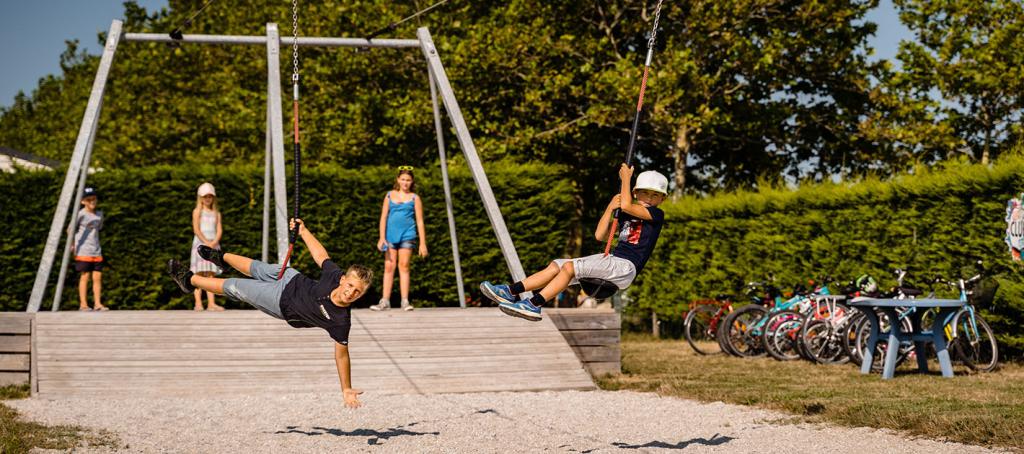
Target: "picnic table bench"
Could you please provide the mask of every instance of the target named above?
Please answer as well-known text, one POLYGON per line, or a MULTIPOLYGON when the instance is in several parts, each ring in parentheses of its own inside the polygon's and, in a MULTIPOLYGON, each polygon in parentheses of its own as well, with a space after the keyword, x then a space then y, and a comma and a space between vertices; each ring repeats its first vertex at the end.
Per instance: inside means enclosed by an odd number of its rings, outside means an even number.
POLYGON ((855 307, 866 315, 871 325, 871 331, 867 346, 863 353, 862 374, 870 374, 877 343, 883 336, 887 337, 887 347, 884 356, 883 379, 891 379, 894 375, 901 342, 914 342, 919 369, 924 372, 928 371, 926 351, 925 347, 928 342, 934 344, 943 377, 953 377, 953 371, 944 331, 944 327, 948 316, 962 308, 967 302, 956 299, 898 299, 857 297, 851 301, 850 306, 855 307), (935 318, 931 330, 921 330, 921 317, 929 308, 939 308, 939 313, 935 318), (897 308, 917 308, 908 314, 912 329, 908 334, 902 331, 897 308), (880 309, 888 318, 890 327, 888 331, 881 332, 880 319, 875 311, 880 309))

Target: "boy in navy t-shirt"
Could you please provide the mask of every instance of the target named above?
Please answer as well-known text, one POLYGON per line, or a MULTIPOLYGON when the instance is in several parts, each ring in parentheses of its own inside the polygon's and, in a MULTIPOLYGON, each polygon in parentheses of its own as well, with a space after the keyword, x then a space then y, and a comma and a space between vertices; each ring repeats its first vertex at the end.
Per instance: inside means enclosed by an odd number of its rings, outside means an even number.
POLYGON ((600 241, 606 241, 614 210, 621 209, 618 244, 610 255, 598 254, 585 257, 568 259, 556 259, 545 269, 511 285, 496 285, 486 281, 480 287, 484 295, 499 304, 502 311, 510 315, 533 321, 541 320, 541 306, 547 301, 551 301, 569 285, 577 284, 580 279, 601 279, 609 282, 621 290, 628 287, 647 262, 657 242, 664 223, 664 212, 657 207, 667 196, 668 179, 657 171, 647 171, 640 174, 631 195, 630 184, 634 168, 622 164, 619 171, 621 190, 610 201, 595 231, 595 237, 600 241), (522 292, 542 289, 527 300, 519 300, 517 296, 522 292))
POLYGON ((186 294, 191 294, 197 288, 231 297, 250 304, 268 315, 280 319, 297 328, 323 328, 335 342, 334 355, 346 407, 360 407, 357 396, 362 392, 352 388, 350 359, 348 349, 349 334, 351 326, 351 305, 364 294, 372 278, 372 272, 361 265, 354 265, 343 271, 330 258, 324 247, 300 220, 291 220, 291 228, 298 224, 300 237, 308 248, 313 259, 322 268, 321 279, 312 279, 289 267, 278 280, 280 267, 202 245, 198 249, 199 255, 223 268, 231 267, 250 277, 246 279, 233 278, 225 279, 195 275, 184 265, 173 259, 168 262, 170 276, 186 294))

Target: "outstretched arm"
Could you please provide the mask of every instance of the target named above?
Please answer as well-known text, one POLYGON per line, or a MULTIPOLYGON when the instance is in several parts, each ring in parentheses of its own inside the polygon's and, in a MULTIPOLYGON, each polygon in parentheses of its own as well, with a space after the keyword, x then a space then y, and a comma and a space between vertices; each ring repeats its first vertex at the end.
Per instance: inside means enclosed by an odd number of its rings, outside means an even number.
POLYGON ((357 396, 363 392, 352 388, 350 359, 347 345, 335 343, 335 359, 345 405, 350 408, 357 408, 361 405, 357 396))
POLYGON ((330 258, 326 250, 313 234, 306 229, 302 220, 300 219, 292 219, 290 226, 293 230, 295 228, 295 224, 298 223, 299 227, 299 235, 310 251, 312 257, 317 265, 322 267, 322 262, 330 258))

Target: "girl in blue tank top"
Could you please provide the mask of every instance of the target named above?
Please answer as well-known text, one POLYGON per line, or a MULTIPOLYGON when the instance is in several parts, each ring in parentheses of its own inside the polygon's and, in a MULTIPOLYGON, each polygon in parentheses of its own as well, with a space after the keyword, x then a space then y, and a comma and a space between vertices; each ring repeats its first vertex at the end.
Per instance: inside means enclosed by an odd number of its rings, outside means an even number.
POLYGON ((390 309, 390 299, 396 266, 399 273, 401 308, 407 311, 414 309, 408 299, 410 284, 409 266, 413 250, 418 248, 418 253, 422 258, 428 255, 426 243, 422 204, 420 199, 414 192, 415 186, 412 166, 400 166, 393 188, 385 195, 382 206, 379 229, 380 234, 377 247, 385 253, 382 297, 378 304, 369 308, 376 311, 390 309))

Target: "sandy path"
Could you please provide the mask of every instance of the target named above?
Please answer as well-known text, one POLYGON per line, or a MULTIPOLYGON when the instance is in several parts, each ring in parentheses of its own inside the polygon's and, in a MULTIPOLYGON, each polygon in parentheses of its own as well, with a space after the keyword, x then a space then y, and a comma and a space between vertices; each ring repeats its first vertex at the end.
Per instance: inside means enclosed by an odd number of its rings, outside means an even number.
MULTIPOLYGON (((979 447, 910 438, 876 429, 786 424, 787 415, 720 403, 707 404, 639 392, 588 392, 496 393, 448 395, 363 395, 364 408, 353 410, 342 408, 340 394, 315 395, 241 396, 207 398, 69 398, 54 400, 36 398, 5 402, 28 418, 47 424, 75 424, 92 429, 113 431, 120 439, 121 452, 553 452, 755 452, 759 453, 826 452, 888 453, 991 452, 979 447)), ((109 452, 109 448, 85 448, 79 452, 109 452)))

